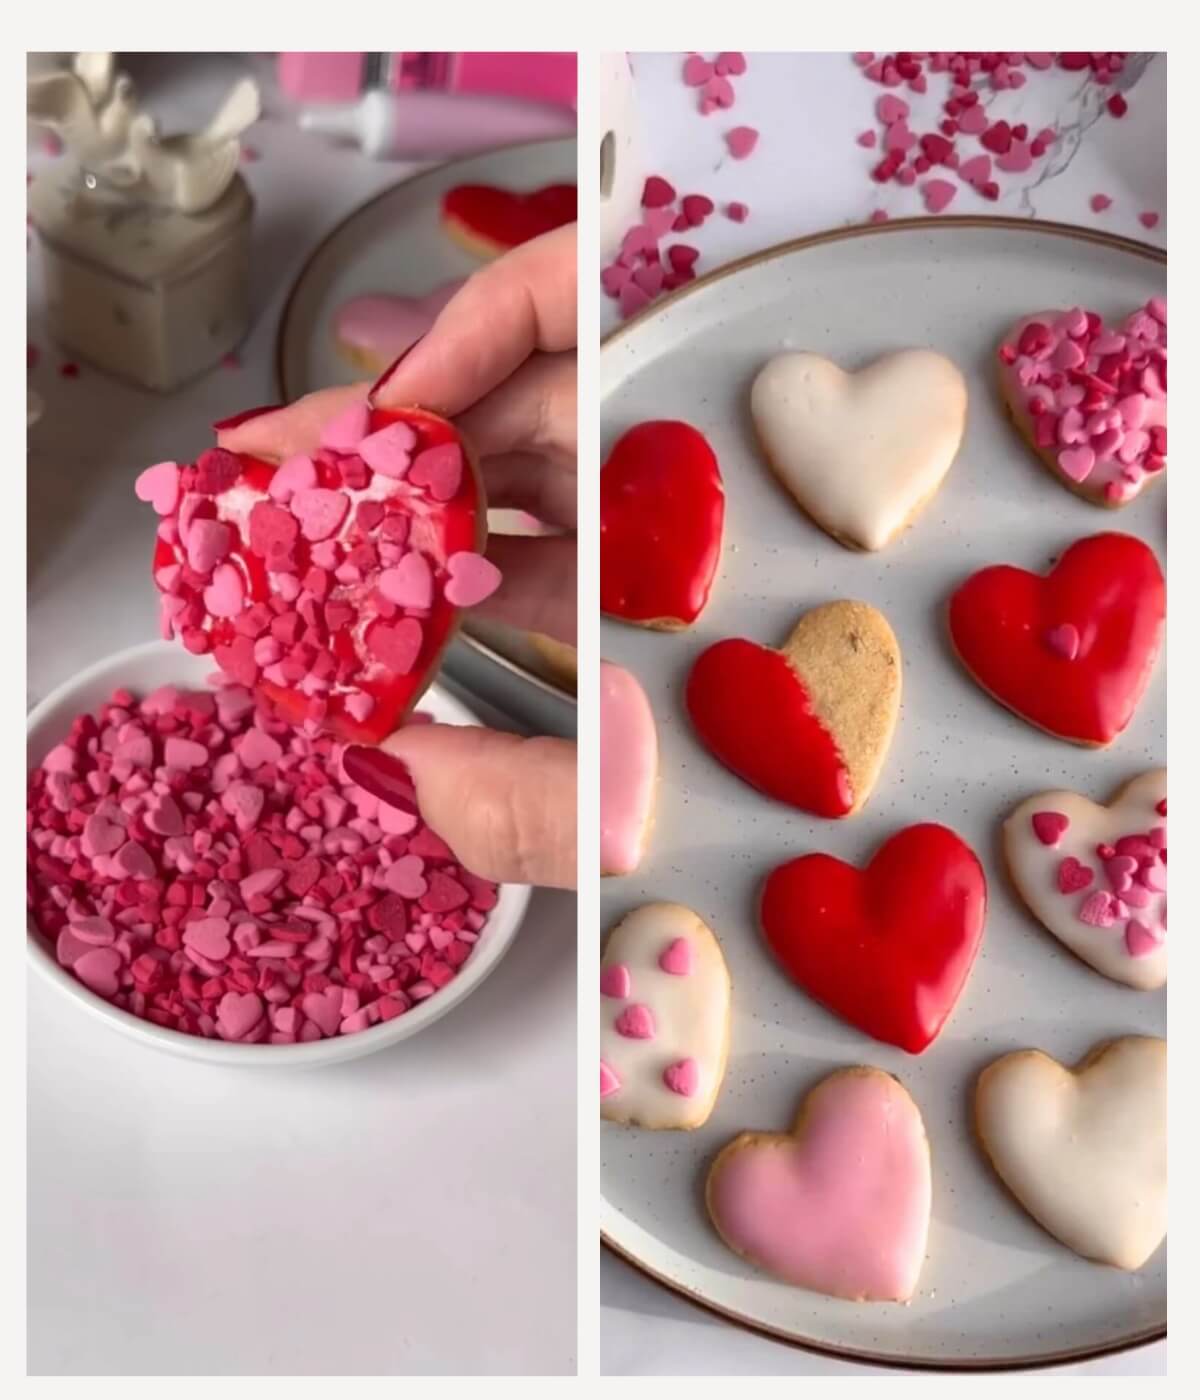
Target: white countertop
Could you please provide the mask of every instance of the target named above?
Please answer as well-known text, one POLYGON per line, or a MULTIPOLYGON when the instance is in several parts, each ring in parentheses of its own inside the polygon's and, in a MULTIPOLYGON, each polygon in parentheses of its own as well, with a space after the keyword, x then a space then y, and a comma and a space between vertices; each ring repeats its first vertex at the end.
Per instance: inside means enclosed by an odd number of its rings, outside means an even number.
MULTIPOLYGON (((873 104, 885 89, 864 79, 847 54, 748 54, 748 73, 734 80, 734 108, 702 118, 696 110, 697 92, 681 82, 683 54, 634 54, 633 63, 650 169, 670 180, 678 192, 709 194, 719 209, 702 226, 677 237, 701 249, 700 275, 736 257, 820 230, 865 221, 876 207, 898 218, 924 212, 918 187, 878 186, 867 175, 881 154, 855 145, 857 133, 877 126, 873 104), (746 160, 731 159, 721 133, 740 124, 760 129, 759 145, 746 160), (750 206, 750 218, 739 225, 719 212, 732 199, 750 206)), ((1120 120, 1096 113, 1094 95, 1081 101, 1079 76, 1054 72, 995 98, 995 115, 1031 126, 1056 125, 1065 139, 1026 176, 998 176, 1003 196, 994 204, 962 189, 947 212, 1036 217, 1097 227, 1166 247, 1166 57, 1160 54, 1147 63, 1132 59, 1122 80, 1130 111, 1120 120), (1099 216, 1088 207, 1093 193, 1109 194, 1113 206, 1099 216), (1137 219, 1142 211, 1159 211, 1159 225, 1148 232, 1137 219)), ((833 1361, 736 1329, 658 1286, 614 1256, 601 1252, 601 1368, 608 1375, 801 1375, 898 1374, 833 1361)), ((1065 1370, 1057 1374, 1154 1375, 1166 1373, 1166 1343, 1065 1370)), ((913 108, 912 130, 932 129, 932 112, 946 96, 936 78, 924 98, 900 91, 913 108)), ((602 296, 602 330, 620 323, 614 302, 602 296)))
MULTIPOLYGON (((28 1007, 28 1369, 31 1374, 136 1375, 570 1374, 575 1360, 575 916, 572 896, 540 891, 512 951, 477 995, 416 1038, 372 1057, 316 1072, 231 1071, 149 1053, 85 1019, 39 978, 31 978, 28 1007)), ((30 381, 47 406, 29 438, 28 703, 92 661, 156 634, 156 604, 148 570, 152 527, 133 496, 133 479, 147 463, 200 450, 213 420, 273 399, 272 350, 280 304, 312 244, 355 206, 402 176, 406 168, 339 151, 269 116, 248 137, 262 158, 243 168, 258 203, 254 236, 254 325, 237 369, 218 368, 168 399, 120 385, 85 366, 77 380, 59 378, 62 360, 43 332, 37 247, 29 254, 29 338, 43 353, 30 381)), ((154 93, 154 110, 170 124, 211 114, 239 62, 233 55, 167 60, 171 82, 154 93)), ((143 90, 162 67, 137 73, 143 90)))

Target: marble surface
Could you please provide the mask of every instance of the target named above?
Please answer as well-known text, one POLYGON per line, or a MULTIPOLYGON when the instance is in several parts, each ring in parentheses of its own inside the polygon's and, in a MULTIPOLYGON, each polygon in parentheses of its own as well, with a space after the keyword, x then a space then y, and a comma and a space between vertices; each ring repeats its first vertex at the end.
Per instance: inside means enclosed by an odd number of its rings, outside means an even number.
MULTIPOLYGON (((703 118, 696 109, 697 93, 681 83, 682 53, 632 55, 650 169, 668 178, 680 193, 706 193, 719 209, 702 227, 679 236, 701 250, 700 274, 742 255, 820 230, 864 222, 876 207, 897 218, 922 214, 919 189, 876 185, 868 176, 880 153, 859 148, 854 136, 876 123, 873 104, 884 89, 864 79, 847 54, 748 54, 748 73, 735 80, 735 107, 703 118), (761 133, 757 149, 743 162, 730 158, 721 133, 736 125, 755 126, 761 133), (749 205, 748 221, 735 224, 719 212, 731 199, 749 205)), ((1000 176, 1002 198, 993 204, 962 188, 948 214, 993 213, 1082 224, 1166 246, 1166 56, 1139 55, 1130 60, 1119 84, 1129 100, 1129 113, 1118 121, 1100 110, 1104 95, 1072 73, 1037 74, 1022 90, 984 97, 997 118, 1058 127, 1064 139, 1026 175, 1000 176), (1088 200, 1103 192, 1114 202, 1104 214, 1093 214, 1088 200), (1161 214, 1157 228, 1147 231, 1137 219, 1144 210, 1161 214)), ((900 1375, 819 1357, 733 1327, 657 1285, 617 1257, 601 1251, 601 1367, 607 1375, 900 1375)), ((1166 1343, 1054 1373, 1065 1375, 1165 1375, 1166 1343)), ((909 125, 918 132, 932 128, 942 86, 935 79, 924 97, 903 93, 914 109, 909 125)), ((615 303, 602 296, 601 330, 620 324, 615 303)))

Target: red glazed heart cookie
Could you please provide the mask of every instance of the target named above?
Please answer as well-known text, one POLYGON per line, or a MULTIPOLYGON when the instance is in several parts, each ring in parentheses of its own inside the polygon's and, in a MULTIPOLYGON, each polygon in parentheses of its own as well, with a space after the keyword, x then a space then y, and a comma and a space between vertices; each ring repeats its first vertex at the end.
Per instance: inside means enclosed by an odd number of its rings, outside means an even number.
POLYGON ((1039 312, 1023 318, 1006 335, 998 351, 1002 395, 1017 427, 1049 470, 1069 489, 1094 503, 1113 508, 1126 505, 1165 471, 1167 450, 1167 315, 1165 298, 1155 297, 1117 327, 1107 325, 1098 313, 1079 309, 1039 312))
POLYGON ((789 975, 817 1001, 869 1035, 918 1055, 937 1037, 962 991, 982 939, 986 909, 986 880, 976 855, 954 832, 937 824, 920 824, 901 830, 884 843, 862 871, 825 853, 802 856, 772 871, 763 888, 760 916, 767 942, 789 975))
POLYGON ((601 559, 601 611, 608 616, 660 630, 680 630, 695 621, 707 603, 720 555, 725 499, 717 458, 704 437, 687 423, 663 420, 641 423, 625 432, 613 447, 600 477, 601 559))
POLYGON ((1049 733, 1083 745, 1106 746, 1126 727, 1147 684, 1161 643, 1165 613, 1165 582, 1155 554, 1138 538, 1107 532, 1071 544, 1048 574, 1043 577, 1009 565, 992 566, 970 577, 949 600, 949 625, 953 645, 970 674, 1001 703, 1049 733))
POLYGON ((456 241, 479 256, 494 257, 518 245, 577 219, 577 188, 575 184, 552 184, 524 194, 486 185, 461 185, 448 190, 442 198, 442 216, 446 229, 456 241))
POLYGON ((382 411, 362 403, 325 426, 319 452, 291 458, 279 466, 217 448, 204 452, 193 465, 158 464, 138 479, 138 494, 161 514, 153 573, 162 597, 163 631, 197 654, 210 653, 226 676, 268 698, 290 721, 326 728, 347 742, 376 742, 394 729, 425 689, 457 624, 458 609, 478 602, 499 583, 498 572, 479 552, 485 540, 486 505, 471 457, 450 422, 421 410, 382 411))
POLYGON ((898 643, 884 616, 864 602, 840 601, 818 607, 803 616, 779 651, 742 638, 720 641, 699 656, 688 678, 685 698, 689 717, 699 737, 723 764, 769 796, 824 817, 844 817, 858 810, 867 799, 882 767, 897 719, 901 686, 901 661, 898 643))

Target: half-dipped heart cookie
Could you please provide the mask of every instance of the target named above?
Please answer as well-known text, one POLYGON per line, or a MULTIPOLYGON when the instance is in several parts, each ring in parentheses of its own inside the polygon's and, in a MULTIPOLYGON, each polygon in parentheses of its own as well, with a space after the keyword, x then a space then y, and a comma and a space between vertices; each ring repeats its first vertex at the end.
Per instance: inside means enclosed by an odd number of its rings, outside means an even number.
POLYGON ((486 185, 459 185, 448 190, 442 198, 442 219, 447 232, 463 247, 481 257, 491 258, 563 225, 574 222, 577 217, 577 186, 563 183, 545 186, 529 192, 519 192, 486 185))
POLYGON ((926 1249, 931 1207, 931 1172, 929 1144, 918 1107, 897 1080, 878 1069, 858 1067, 835 1071, 805 1097, 791 1133, 743 1132, 718 1153, 706 1181, 706 1203, 712 1223, 727 1246, 749 1262, 787 1282, 818 1293, 858 1301, 906 1301, 915 1292, 926 1249))
POLYGON ((1167 769, 1149 770, 1125 785, 1106 807, 1069 791, 1042 792, 1021 803, 1004 823, 1003 836, 1007 867, 1020 895, 1037 919, 1072 952, 1105 976, 1140 990, 1153 990, 1167 981, 1166 924, 1167 880, 1167 769))
POLYGON ((603 660, 600 665, 600 834, 601 875, 627 875, 637 868, 644 853, 653 814, 658 764, 657 734, 651 706, 639 682, 629 671, 603 660))
POLYGON ((701 1126, 710 1115, 724 1074, 729 1042, 730 978, 718 941, 707 925, 691 909, 672 903, 652 903, 635 910, 612 929, 605 944, 600 973, 600 1093, 602 1118, 654 1129, 691 1129, 701 1126))
POLYGON ((1127 1270, 1138 1270, 1159 1248, 1167 1232, 1167 1047, 1164 1039, 1126 1037, 1098 1045, 1074 1068, 1064 1066, 1039 1050, 1026 1050, 1005 1055, 988 1066, 980 1076, 975 1095, 976 1128, 983 1147, 998 1175, 1023 1207, 1044 1229, 1082 1257, 1127 1270))
POLYGON ((767 943, 790 977, 815 1000, 874 1038, 918 1055, 938 1036, 962 991, 981 943, 986 913, 986 879, 977 856, 953 831, 936 824, 921 824, 902 829, 886 841, 862 870, 824 853, 804 855, 777 868, 766 878, 759 915, 767 943))
POLYGON ((1049 733, 1082 745, 1105 746, 1126 728, 1150 677, 1162 638, 1165 615, 1165 582, 1154 552, 1138 538, 1108 532, 1074 542, 1043 577, 1009 565, 992 566, 973 575, 950 597, 949 630, 956 652, 972 676, 1002 704, 1049 733))
POLYGON ((847 600, 822 605, 803 615, 780 650, 743 639, 726 639, 708 648, 696 661, 687 680, 685 702, 694 730, 713 754, 737 775, 771 797, 825 817, 844 817, 861 809, 878 778, 898 716, 901 686, 901 659, 898 643, 884 616, 868 604, 847 600))
POLYGON ((611 617, 659 630, 676 630, 689 626, 705 608, 720 557, 725 499, 717 458, 702 434, 684 422, 664 420, 641 423, 624 433, 611 450, 600 476, 600 514, 601 612, 611 617))
POLYGON ((192 464, 159 463, 138 477, 137 495, 153 504, 160 518, 153 571, 161 595, 163 636, 179 638, 193 654, 209 654, 230 680, 254 690, 294 723, 328 729, 347 742, 376 742, 396 728, 433 677, 462 609, 483 600, 500 582, 497 569, 479 553, 486 538, 485 501, 471 456, 451 423, 424 410, 373 410, 363 401, 325 426, 320 450, 276 465, 219 448, 206 451, 192 464))
POLYGON ((1097 504, 1112 508, 1128 504, 1165 472, 1167 459, 1167 311, 1165 298, 1154 297, 1118 325, 1108 325, 1097 312, 1078 309, 1038 312, 1024 317, 1006 334, 998 350, 1002 396, 1016 427, 1051 473, 1071 491, 1097 504))
POLYGON ((805 512, 828 533, 850 548, 880 550, 912 521, 938 489, 959 448, 965 425, 968 392, 961 373, 951 361, 929 350, 909 349, 884 356, 854 374, 813 353, 793 352, 773 357, 758 374, 751 389, 751 411, 757 435, 771 467, 805 512))

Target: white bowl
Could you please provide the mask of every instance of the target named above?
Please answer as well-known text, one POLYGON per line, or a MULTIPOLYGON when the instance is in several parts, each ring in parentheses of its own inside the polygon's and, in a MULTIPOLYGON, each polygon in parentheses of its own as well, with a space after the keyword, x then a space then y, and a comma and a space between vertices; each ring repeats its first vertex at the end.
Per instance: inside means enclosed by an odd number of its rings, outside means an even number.
MULTIPOLYGON (((47 943, 30 924, 27 941, 30 960, 36 971, 86 1013, 147 1047, 193 1059, 225 1064, 259 1067, 290 1067, 328 1064, 367 1055, 415 1035, 466 999, 486 978, 508 949, 524 916, 530 896, 529 886, 501 885, 498 900, 472 952, 453 981, 399 1017, 358 1033, 294 1045, 236 1044, 165 1029, 123 1011, 91 992, 57 963, 47 943)), ((157 641, 120 652, 84 670, 50 694, 30 713, 27 723, 27 770, 32 771, 53 747, 67 737, 72 720, 82 712, 94 712, 121 686, 143 695, 166 683, 201 688, 214 669, 211 658, 192 656, 176 643, 157 641)), ((478 724, 472 711, 434 684, 421 700, 421 708, 445 724, 478 724)))

